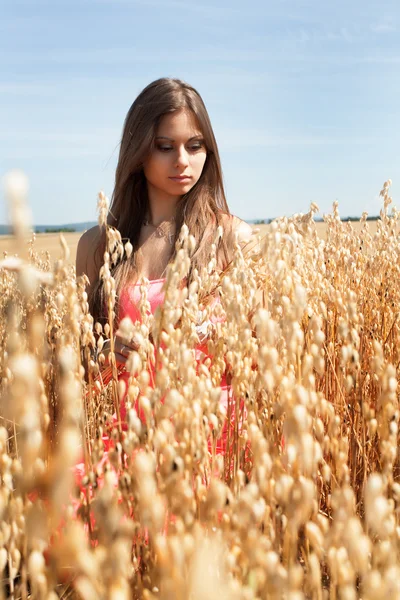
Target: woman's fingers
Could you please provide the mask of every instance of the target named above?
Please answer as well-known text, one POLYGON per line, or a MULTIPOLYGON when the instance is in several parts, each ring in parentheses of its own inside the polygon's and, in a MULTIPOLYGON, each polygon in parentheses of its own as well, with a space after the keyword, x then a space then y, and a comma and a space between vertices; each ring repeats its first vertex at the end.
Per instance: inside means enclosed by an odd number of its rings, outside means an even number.
POLYGON ((137 350, 137 347, 136 347, 131 344, 125 344, 121 341, 119 341, 116 345, 115 351, 119 353, 127 358, 132 351, 137 350))
MULTIPOLYGON (((121 365, 121 364, 125 365, 127 361, 127 357, 117 352, 114 353, 115 359, 115 361, 117 365, 121 365)), ((109 351, 105 353, 104 352, 105 358, 105 363, 104 363, 107 367, 110 363, 110 353, 109 351)))
POLYGON ((115 353, 115 359, 117 364, 126 364, 127 358, 127 357, 119 353, 115 353))
MULTIPOLYGON (((119 354, 124 357, 127 358, 131 352, 139 348, 131 343, 126 343, 117 335, 114 340, 114 347, 113 349, 115 354, 119 354)), ((102 350, 103 353, 106 357, 110 353, 111 349, 111 344, 109 340, 104 346, 102 350)))

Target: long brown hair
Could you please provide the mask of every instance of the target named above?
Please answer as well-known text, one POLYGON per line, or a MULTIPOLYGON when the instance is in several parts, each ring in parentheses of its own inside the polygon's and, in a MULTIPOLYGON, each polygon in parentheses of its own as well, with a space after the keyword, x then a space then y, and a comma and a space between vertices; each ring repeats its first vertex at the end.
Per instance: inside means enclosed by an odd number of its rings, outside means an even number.
MULTIPOLYGON (((195 115, 204 139, 207 155, 201 176, 193 188, 180 199, 177 208, 175 242, 184 221, 196 240, 196 248, 191 260, 191 269, 201 270, 208 262, 210 240, 222 222, 223 216, 230 214, 225 195, 221 164, 217 145, 207 110, 199 93, 190 85, 178 79, 162 78, 149 84, 138 96, 129 110, 124 123, 114 187, 108 223, 118 229, 124 241, 130 240, 133 250, 130 258, 121 260, 114 268, 112 273, 116 283, 117 299, 122 286, 128 281, 134 283, 138 276, 138 256, 140 231, 148 210, 147 182, 143 170, 143 164, 154 149, 157 129, 161 119, 164 115, 183 109, 191 111, 195 115)), ((96 320, 104 315, 104 292, 99 281, 90 300, 92 314, 96 320)), ((218 255, 228 262, 227 242, 223 238, 218 249, 218 255)), ((104 235, 98 246, 97 258, 102 257, 104 246, 104 235)), ((174 257, 175 250, 170 257, 174 257)))

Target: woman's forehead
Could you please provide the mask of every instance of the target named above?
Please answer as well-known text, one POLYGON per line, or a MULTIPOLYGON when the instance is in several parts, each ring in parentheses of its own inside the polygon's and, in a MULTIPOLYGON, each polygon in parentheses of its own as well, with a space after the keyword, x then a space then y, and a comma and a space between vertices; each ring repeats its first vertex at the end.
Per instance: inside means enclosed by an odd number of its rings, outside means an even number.
POLYGON ((203 135, 196 117, 191 111, 185 110, 181 110, 164 115, 161 119, 156 133, 157 137, 167 137, 173 139, 186 137, 189 139, 196 136, 203 135))

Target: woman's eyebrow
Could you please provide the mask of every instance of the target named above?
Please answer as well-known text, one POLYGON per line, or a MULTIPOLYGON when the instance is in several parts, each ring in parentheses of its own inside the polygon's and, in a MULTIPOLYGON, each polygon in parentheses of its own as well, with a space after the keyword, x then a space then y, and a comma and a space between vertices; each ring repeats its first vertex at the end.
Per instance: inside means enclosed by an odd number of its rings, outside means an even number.
MULTIPOLYGON (((157 140, 162 139, 167 140, 173 142, 175 142, 175 140, 166 136, 156 136, 156 138, 157 140)), ((200 134, 197 135, 192 137, 188 140, 188 142, 192 141, 196 139, 201 139, 202 137, 202 135, 200 134)))

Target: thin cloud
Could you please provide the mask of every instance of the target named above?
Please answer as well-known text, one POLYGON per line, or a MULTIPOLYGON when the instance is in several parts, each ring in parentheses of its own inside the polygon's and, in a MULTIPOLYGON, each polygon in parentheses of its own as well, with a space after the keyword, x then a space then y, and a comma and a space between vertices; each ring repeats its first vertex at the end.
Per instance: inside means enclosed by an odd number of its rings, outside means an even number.
POLYGON ((122 132, 118 129, 114 128, 101 128, 94 133, 90 132, 55 132, 49 133, 32 130, 14 131, 0 131, 0 141, 6 142, 9 141, 23 142, 48 143, 48 142, 60 144, 95 144, 111 138, 118 138, 122 132))
POLYGON ((392 17, 387 17, 371 25, 371 30, 375 33, 380 34, 384 34, 393 32, 397 29, 394 23, 394 21, 392 17))
POLYGON ((4 82, 0 84, 0 94, 5 95, 5 94, 14 95, 21 95, 25 96, 29 95, 40 96, 47 96, 52 95, 56 96, 57 94, 54 84, 45 83, 15 82, 4 82))
POLYGON ((362 57, 352 59, 354 63, 366 64, 387 65, 396 65, 400 63, 400 55, 395 55, 391 56, 378 54, 376 55, 369 55, 362 57))
POLYGON ((323 146, 346 145, 364 145, 373 142, 372 137, 335 137, 328 135, 311 135, 282 132, 282 134, 275 132, 261 131, 253 129, 231 129, 223 130, 216 128, 216 134, 220 148, 224 151, 237 151, 249 148, 263 147, 267 148, 280 147, 304 147, 323 146))
POLYGON ((36 160, 71 160, 85 158, 99 158, 104 159, 107 153, 97 148, 83 148, 80 146, 71 146, 67 148, 57 148, 39 149, 35 147, 29 148, 17 148, 11 149, 4 153, 7 160, 10 161, 20 161, 25 160, 29 161, 36 160))
POLYGON ((30 130, 18 131, 0 131, 0 140, 4 156, 9 160, 47 160, 70 159, 96 157, 105 160, 110 160, 113 149, 119 144, 121 132, 115 128, 102 128, 93 132, 66 132, 62 131, 46 132, 30 130))
POLYGON ((238 8, 237 9, 229 5, 223 6, 218 6, 214 4, 194 3, 190 3, 179 0, 82 0, 86 3, 92 4, 113 5, 129 5, 130 7, 139 6, 156 8, 163 11, 178 10, 181 12, 187 12, 194 13, 199 16, 203 16, 207 18, 215 18, 222 15, 225 19, 235 15, 239 17, 243 15, 243 10, 238 8))
MULTIPOLYGON (((10 55, 0 52, 0 60, 7 61, 8 65, 13 64, 24 65, 28 63, 67 64, 96 64, 105 66, 126 64, 130 65, 134 63, 141 65, 145 63, 162 64, 162 58, 159 51, 143 53, 140 49, 133 46, 126 47, 102 48, 67 48, 59 49, 50 53, 46 51, 35 51, 31 52, 17 51, 10 55)), ((167 60, 168 64, 215 62, 242 62, 263 61, 271 56, 267 50, 240 50, 222 46, 207 45, 193 50, 187 50, 183 53, 179 50, 168 52, 167 60)))

